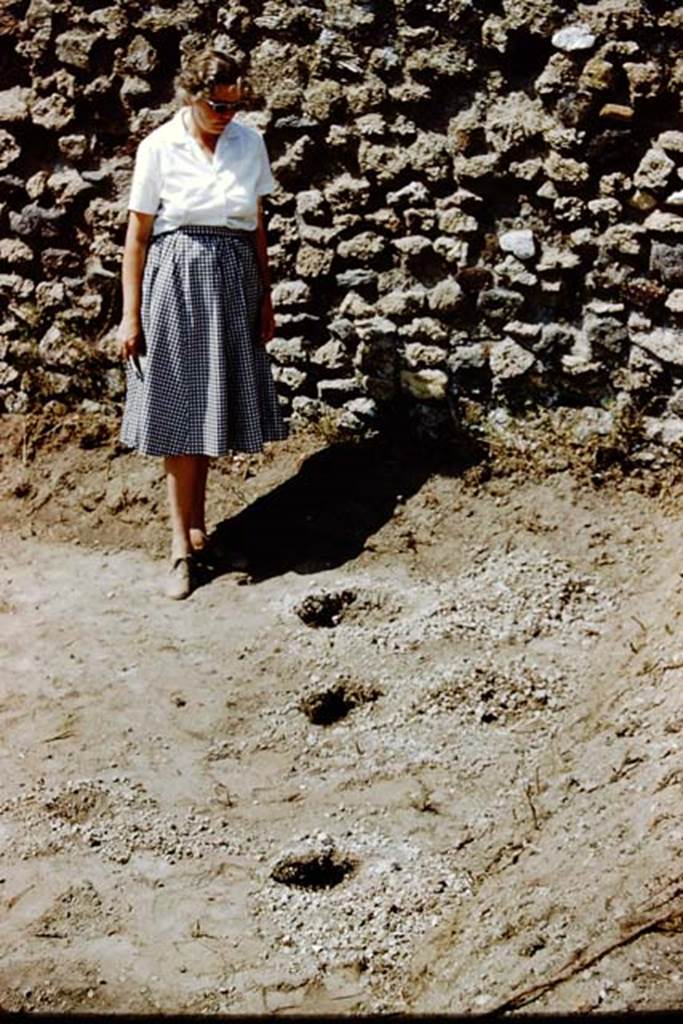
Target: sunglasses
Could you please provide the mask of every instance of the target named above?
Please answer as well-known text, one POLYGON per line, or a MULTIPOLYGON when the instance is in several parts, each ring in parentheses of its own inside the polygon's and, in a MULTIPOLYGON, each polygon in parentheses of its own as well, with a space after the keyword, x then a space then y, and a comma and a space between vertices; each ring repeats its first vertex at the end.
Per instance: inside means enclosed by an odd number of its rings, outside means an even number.
POLYGON ((213 101, 205 98, 203 98, 203 102, 215 113, 220 114, 234 112, 243 108, 244 106, 244 101, 226 102, 213 101))

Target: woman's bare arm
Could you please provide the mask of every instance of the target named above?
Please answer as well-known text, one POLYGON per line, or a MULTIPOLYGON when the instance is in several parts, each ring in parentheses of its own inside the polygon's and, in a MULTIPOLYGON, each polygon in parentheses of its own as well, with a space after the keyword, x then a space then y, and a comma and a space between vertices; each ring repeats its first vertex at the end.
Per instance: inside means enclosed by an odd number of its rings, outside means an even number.
POLYGON ((261 307, 260 328, 260 340, 264 345, 273 338, 275 327, 272 303, 270 274, 267 249, 267 239, 261 201, 259 198, 258 203, 258 216, 255 240, 256 254, 260 275, 264 290, 261 307))
POLYGON ((118 343, 120 356, 125 359, 139 354, 142 342, 141 315, 140 317, 142 279, 148 246, 154 220, 154 215, 130 211, 124 247, 122 271, 123 311, 118 331, 118 343))

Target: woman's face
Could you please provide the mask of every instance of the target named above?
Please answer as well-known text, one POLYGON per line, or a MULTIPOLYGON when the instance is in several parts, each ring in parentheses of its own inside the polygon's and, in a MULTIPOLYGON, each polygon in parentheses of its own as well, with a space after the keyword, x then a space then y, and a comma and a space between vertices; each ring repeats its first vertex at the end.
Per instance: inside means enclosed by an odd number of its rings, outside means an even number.
POLYGON ((232 119, 242 100, 242 91, 240 85, 219 85, 212 87, 206 97, 196 98, 191 102, 193 114, 197 127, 206 134, 220 134, 232 119), (213 109, 212 104, 217 105, 218 109, 213 109))

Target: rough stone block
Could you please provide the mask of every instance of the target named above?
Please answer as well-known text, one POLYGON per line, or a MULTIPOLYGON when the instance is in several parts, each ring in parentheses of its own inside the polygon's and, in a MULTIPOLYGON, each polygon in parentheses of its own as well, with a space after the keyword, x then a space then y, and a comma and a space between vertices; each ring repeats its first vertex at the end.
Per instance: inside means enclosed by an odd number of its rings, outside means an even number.
POLYGON ((311 297, 310 287, 303 281, 292 280, 288 281, 281 281, 274 286, 272 293, 273 304, 278 307, 287 306, 299 306, 308 304, 311 297))
POLYGON ((374 420, 377 416, 379 411, 377 404, 373 399, 366 397, 358 397, 350 400, 344 403, 344 409, 363 420, 374 420))
POLYGON ((486 318, 496 321, 506 320, 516 316, 524 304, 524 297, 515 291, 501 288, 492 288, 480 291, 477 302, 477 307, 486 318))
POLYGON ((428 188, 422 181, 413 181, 396 191, 387 193, 386 202, 391 206, 412 206, 430 202, 432 197, 428 188))
POLYGON ((374 312, 374 307, 371 303, 367 302, 365 298, 357 292, 352 290, 348 292, 342 301, 339 307, 339 313, 344 317, 366 318, 371 317, 374 312))
POLYGON ((399 328, 399 335, 404 338, 409 338, 413 340, 422 340, 436 344, 445 344, 448 337, 448 332, 443 323, 436 319, 431 317, 419 317, 413 319, 399 328))
POLYGON ((588 25, 579 23, 575 25, 566 26, 554 32, 551 38, 551 44, 558 49, 567 52, 581 51, 591 49, 594 45, 596 41, 596 37, 591 31, 588 25))
POLYGON ((9 132, 0 128, 0 170, 4 170, 15 162, 20 155, 21 149, 14 136, 9 132))
POLYGON ((267 344, 267 350, 270 356, 278 363, 286 365, 295 364, 304 364, 308 361, 306 340, 300 337, 287 338, 275 337, 267 344))
POLYGON ((24 242, 18 239, 8 238, 0 239, 0 260, 4 263, 9 263, 15 266, 24 266, 31 263, 34 257, 33 250, 24 242))
POLYGON ((301 277, 314 279, 330 273, 334 262, 334 250, 321 248, 303 243, 298 249, 295 267, 297 274, 301 277))
POLYGON ((489 359, 491 370, 495 379, 507 381, 521 377, 531 369, 536 361, 535 356, 512 339, 507 337, 499 342, 494 342, 491 346, 489 359))
POLYGON ((664 150, 658 147, 651 147, 641 160, 634 174, 634 184, 640 189, 650 189, 656 192, 664 190, 667 186, 672 172, 676 165, 664 150))
POLYGON ((356 178, 348 173, 343 173, 327 185, 324 191, 325 199, 336 212, 349 212, 364 208, 369 201, 371 188, 370 183, 366 178, 356 178))
POLYGON ((42 251, 41 258, 41 263, 43 271, 47 276, 54 276, 78 273, 81 266, 81 262, 77 253, 71 250, 54 248, 47 248, 42 251))
POLYGON ((409 369, 431 368, 435 368, 443 365, 446 361, 447 354, 445 349, 435 346, 426 345, 420 342, 412 342, 405 345, 404 356, 404 361, 409 369))
POLYGON ((340 406, 351 398, 357 396, 360 390, 359 381, 354 377, 349 378, 331 379, 317 381, 317 387, 318 397, 326 403, 334 407, 340 406))
POLYGON ((296 208, 297 216, 305 221, 320 222, 325 220, 329 212, 325 197, 322 191, 318 189, 309 189, 298 193, 296 200, 296 208))
POLYGON ((58 141, 59 148, 64 157, 68 160, 75 163, 79 161, 85 157, 88 151, 89 143, 87 136, 80 134, 73 134, 60 137, 58 141))
POLYGON ((306 373, 291 366, 287 366, 273 365, 272 371, 275 381, 280 385, 291 392, 296 392, 306 383, 306 373))
POLYGON ((373 175, 379 182, 384 183, 395 180, 410 164, 409 157, 405 149, 388 145, 374 144, 364 140, 360 144, 358 156, 359 166, 363 173, 373 175))
POLYGON ((311 362, 328 370, 350 369, 350 358, 343 344, 338 340, 330 340, 316 350, 311 356, 311 362))
POLYGON ((354 288, 371 287, 376 286, 378 277, 377 273, 373 270, 358 268, 353 268, 336 275, 336 283, 343 288, 354 288))
POLYGON ((305 114, 322 121, 326 121, 336 114, 341 112, 344 101, 344 94, 341 84, 333 80, 315 81, 310 83, 304 93, 302 108, 305 114))
POLYGON ((51 131, 59 131, 74 121, 74 103, 67 97, 55 92, 48 96, 42 96, 31 105, 31 120, 36 124, 51 131))
POLYGON ((654 355, 663 362, 683 368, 683 330, 664 328, 657 328, 649 332, 632 332, 631 341, 654 355))
POLYGON ((386 241, 382 236, 371 232, 362 232, 339 243, 337 247, 337 252, 341 258, 366 263, 371 263, 386 250, 386 241))
POLYGON ((621 321, 613 317, 602 317, 589 313, 583 319, 583 328, 590 344, 594 351, 598 349, 611 354, 621 354, 628 342, 628 331, 626 325, 621 321))
POLYGON ((655 210, 644 220, 643 227, 648 231, 660 235, 669 236, 672 238, 683 238, 683 216, 672 212, 655 210))
POLYGON ((590 169, 588 163, 561 156, 553 151, 544 162, 544 169, 551 181, 574 186, 580 186, 588 180, 590 173, 590 169))
POLYGON ((533 258, 536 252, 536 249, 533 232, 528 229, 513 229, 505 232, 499 235, 499 242, 500 246, 503 251, 512 253, 517 259, 524 260, 533 258))
POLYGON ((451 313, 462 306, 464 298, 464 292, 460 284, 453 278, 446 278, 437 283, 429 292, 427 296, 428 305, 431 311, 438 313, 451 313))
POLYGON ((420 400, 443 400, 446 396, 448 385, 448 374, 444 371, 433 369, 426 369, 415 372, 403 370, 400 375, 401 388, 420 400))
POLYGON ((447 234, 460 235, 471 235, 477 232, 479 228, 479 224, 476 218, 456 208, 443 210, 439 215, 438 222, 439 231, 447 234))
POLYGON ((87 70, 90 66, 90 57, 92 49, 95 43, 103 34, 98 31, 88 31, 76 28, 64 32, 57 36, 55 43, 55 47, 57 59, 64 64, 75 67, 81 70, 87 70))
POLYGON ((124 62, 126 69, 133 74, 142 75, 147 75, 155 69, 158 63, 158 58, 156 50, 146 38, 142 35, 136 35, 131 41, 127 49, 124 62))
POLYGON ((31 94, 31 89, 20 86, 15 86, 0 92, 0 122, 7 124, 20 123, 26 121, 29 115, 29 105, 31 94))
POLYGON ((683 243, 674 243, 666 241, 654 240, 651 244, 649 265, 651 272, 658 274, 664 283, 672 286, 683 285, 683 243))
POLYGON ((537 275, 533 273, 519 260, 510 253, 504 259, 494 265, 494 270, 500 284, 516 287, 532 287, 537 283, 538 279, 537 275))
POLYGON ((470 344, 460 344, 455 349, 448 357, 447 364, 450 371, 455 374, 463 370, 474 370, 483 369, 488 363, 488 356, 490 345, 483 342, 477 342, 470 344))

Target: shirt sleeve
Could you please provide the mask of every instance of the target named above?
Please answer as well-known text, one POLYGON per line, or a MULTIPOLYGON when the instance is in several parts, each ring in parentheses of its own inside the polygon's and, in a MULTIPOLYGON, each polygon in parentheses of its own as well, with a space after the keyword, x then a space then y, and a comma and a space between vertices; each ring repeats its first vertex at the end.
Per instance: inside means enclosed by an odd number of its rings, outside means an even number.
POLYGON ((258 140, 259 172, 256 184, 255 189, 257 195, 263 195, 272 192, 276 187, 276 182, 272 174, 268 152, 263 138, 259 133, 258 140))
POLYGON ((161 178, 158 153, 146 138, 139 145, 137 150, 128 206, 129 210, 149 214, 156 214, 159 206, 161 190, 161 178))

